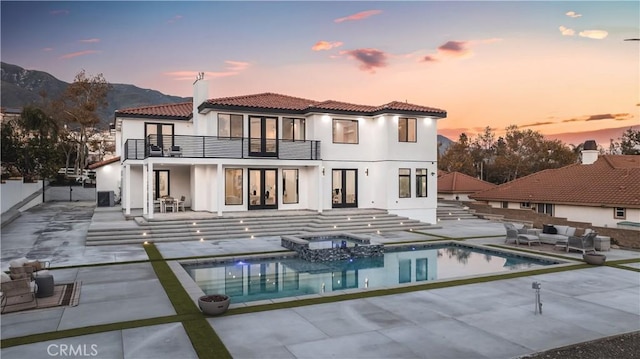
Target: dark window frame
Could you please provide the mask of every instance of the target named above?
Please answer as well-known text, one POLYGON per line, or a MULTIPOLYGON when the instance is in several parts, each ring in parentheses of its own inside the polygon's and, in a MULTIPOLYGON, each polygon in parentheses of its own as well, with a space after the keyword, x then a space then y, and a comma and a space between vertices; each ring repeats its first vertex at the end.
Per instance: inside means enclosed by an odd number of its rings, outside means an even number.
POLYGON ((300 202, 299 187, 299 170, 297 169, 282 169, 282 182, 283 180, 282 189, 283 193, 282 198, 283 204, 297 204, 300 202), (286 189, 286 179, 285 172, 288 171, 295 171, 295 187, 296 201, 294 202, 285 202, 285 199, 284 192, 286 189))
POLYGON ((417 198, 421 198, 428 197, 428 192, 427 169, 416 168, 416 196, 417 198), (424 181, 425 185, 425 194, 421 193, 422 189, 422 181, 424 181))
POLYGON ((626 208, 620 207, 615 207, 614 210, 614 219, 626 219, 626 208), (620 213, 622 214, 619 214, 620 213))
POLYGON ((357 120, 341 119, 332 119, 332 142, 336 144, 359 144, 359 121, 357 120), (356 123, 355 142, 340 142, 336 141, 336 123, 339 122, 348 122, 355 123, 355 125, 356 123))
POLYGON ((409 168, 399 168, 398 176, 399 184, 399 188, 398 186, 399 191, 398 194, 399 198, 411 198, 411 169, 409 168), (404 178, 407 182, 409 187, 407 192, 408 196, 403 196, 402 193, 401 189, 402 185, 402 181, 404 178), (402 173, 403 169, 410 172, 407 174, 402 173))
POLYGON ((225 206, 230 206, 243 205, 244 203, 244 172, 243 168, 224 168, 225 172, 225 186, 224 184, 225 192, 224 194, 225 198, 225 206), (226 185, 227 177, 227 171, 230 171, 228 170, 240 171, 240 184, 241 182, 240 191, 240 203, 227 203, 227 199, 228 195, 226 191, 227 187, 226 185))
POLYGON ((302 118, 286 117, 282 119, 282 127, 283 131, 281 140, 285 141, 289 141, 293 142, 300 141, 305 141, 306 137, 306 119, 302 118), (285 121, 292 121, 291 130, 291 134, 285 134, 284 130, 285 126, 285 121), (301 126, 302 128, 302 138, 296 138, 296 128, 299 128, 301 126), (286 135, 290 135, 290 138, 286 136, 286 135))
MULTIPOLYGON (((163 149, 167 149, 174 145, 175 131, 175 126, 173 123, 151 122, 144 122, 144 137, 146 142, 148 135, 148 126, 156 126, 156 134, 158 137, 158 142, 154 144, 158 146, 163 149), (171 126, 171 134, 165 134, 162 130, 163 126, 171 126), (165 146, 164 141, 165 136, 171 136, 171 142, 168 146, 165 146)), ((148 143, 151 144, 153 143, 148 143)))
POLYGON ((417 118, 408 118, 398 118, 398 142, 417 143, 417 118), (410 125, 409 127, 410 122, 413 122, 413 130, 414 128, 413 134, 414 140, 409 140, 410 130, 410 125), (401 122, 405 122, 405 130, 402 134, 401 127, 401 122))
POLYGON ((244 138, 244 115, 240 114, 218 113, 217 116, 217 124, 218 138, 233 139, 244 138), (221 123, 220 118, 221 115, 225 115, 229 116, 229 136, 221 136, 220 133, 221 133, 220 128, 221 123), (234 117, 236 121, 240 121, 241 126, 240 127, 240 136, 234 135, 233 131, 234 125, 233 127, 234 117))

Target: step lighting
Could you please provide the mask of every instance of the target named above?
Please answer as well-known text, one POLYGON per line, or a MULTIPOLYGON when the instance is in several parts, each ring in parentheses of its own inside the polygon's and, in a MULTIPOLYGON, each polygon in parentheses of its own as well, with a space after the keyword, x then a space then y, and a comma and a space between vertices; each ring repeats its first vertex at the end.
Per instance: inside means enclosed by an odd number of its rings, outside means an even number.
POLYGON ((143 232, 142 235, 145 236, 148 234, 145 232, 143 232))
POLYGON ((403 222, 400 222, 400 225, 403 225, 403 222))
POLYGON ((245 227, 245 231, 248 231, 249 230, 248 227, 245 227))
POLYGON ((148 245, 150 243, 148 241, 144 241, 143 243, 144 245, 148 245))
POLYGON ((369 227, 372 225, 369 223, 368 226, 369 227))
POLYGON ((332 227, 335 229, 338 227, 335 225, 332 227))
POLYGON ((252 236, 249 238, 254 239, 254 235, 250 235, 252 236))
POLYGON ((192 225, 196 225, 196 222, 193 222, 192 225))
POLYGON ((350 217, 347 218, 349 222, 351 219, 350 217))
POLYGON ((200 242, 203 242, 204 240, 204 238, 200 238, 200 242))
POLYGON ((376 217, 374 216, 371 218, 376 219, 376 217))
POLYGON ((200 233, 200 230, 195 231, 198 233, 200 233))
POLYGON ((242 224, 243 222, 243 220, 239 220, 241 221, 238 223, 242 224))

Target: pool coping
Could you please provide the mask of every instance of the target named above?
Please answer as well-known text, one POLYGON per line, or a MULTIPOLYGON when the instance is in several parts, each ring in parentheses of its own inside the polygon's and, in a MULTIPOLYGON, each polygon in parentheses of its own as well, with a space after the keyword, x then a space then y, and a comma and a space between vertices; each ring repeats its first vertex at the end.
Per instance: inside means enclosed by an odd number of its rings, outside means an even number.
MULTIPOLYGON (((534 272, 540 270, 540 266, 535 268, 527 268, 504 272, 486 273, 478 275, 462 276, 428 281, 407 283, 373 288, 354 288, 337 291, 296 296, 237 303, 230 302, 229 309, 254 307, 313 299, 332 298, 354 294, 377 291, 383 292, 384 290, 408 288, 432 284, 451 282, 518 273, 534 272)), ((270 253, 203 257, 191 259, 166 260, 167 264, 190 297, 193 302, 198 306, 198 298, 206 294, 187 272, 182 264, 200 264, 220 262, 232 262, 240 260, 255 259, 285 258, 289 256, 294 257, 298 255, 295 251, 279 252, 270 253)), ((578 259, 564 259, 505 248, 499 248, 456 240, 446 239, 426 242, 422 241, 385 244, 385 248, 409 247, 413 245, 426 246, 450 245, 472 247, 491 252, 501 252, 520 257, 531 258, 561 263, 547 265, 543 268, 561 268, 583 263, 578 259)), ((386 295, 382 292, 379 296, 386 295)))

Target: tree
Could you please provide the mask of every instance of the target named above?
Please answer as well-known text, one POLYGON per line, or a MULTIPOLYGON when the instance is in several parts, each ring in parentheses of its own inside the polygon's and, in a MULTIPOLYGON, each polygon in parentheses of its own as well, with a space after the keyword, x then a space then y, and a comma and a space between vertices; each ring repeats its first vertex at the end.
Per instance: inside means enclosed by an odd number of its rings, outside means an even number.
POLYGON ((87 166, 87 143, 95 126, 101 121, 97 113, 99 109, 107 106, 106 96, 111 87, 102 74, 91 76, 87 75, 84 69, 75 76, 73 83, 68 86, 58 104, 60 113, 68 128, 67 139, 75 141, 78 166, 75 167, 82 169, 87 166))
POLYGON ((20 117, 3 123, 2 128, 2 162, 4 174, 20 174, 27 182, 39 178, 49 178, 54 177, 60 167, 62 159, 57 148, 59 140, 58 136, 59 124, 41 108, 28 106, 23 109, 20 117))
POLYGON ((450 172, 454 172, 455 171, 473 175, 474 171, 474 165, 473 160, 469 154, 469 143, 468 138, 464 132, 460 136, 458 141, 451 144, 447 150, 442 156, 438 164, 439 169, 450 172))
POLYGON ((440 159, 439 168, 444 170, 461 172, 493 183, 500 184, 546 169, 562 167, 576 162, 578 157, 574 151, 557 140, 545 140, 543 135, 535 131, 529 130, 520 130, 515 126, 508 126, 504 137, 496 138, 490 127, 486 127, 483 133, 479 134, 471 143, 465 134, 462 134, 458 142, 451 145, 446 153, 440 159))
POLYGON ((640 130, 634 130, 633 128, 629 128, 623 133, 622 137, 618 138, 619 142, 617 141, 611 141, 610 149, 611 153, 617 154, 630 155, 640 155, 640 130))

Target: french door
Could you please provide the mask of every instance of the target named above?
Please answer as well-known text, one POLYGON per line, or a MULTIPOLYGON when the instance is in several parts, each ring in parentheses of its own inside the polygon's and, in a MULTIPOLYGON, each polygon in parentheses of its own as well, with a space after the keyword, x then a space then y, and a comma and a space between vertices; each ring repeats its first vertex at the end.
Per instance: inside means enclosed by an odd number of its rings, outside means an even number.
POLYGON ((357 207, 357 169, 332 169, 332 207, 334 208, 357 207))
POLYGON ((251 116, 249 119, 250 124, 249 129, 249 156, 273 157, 277 157, 278 144, 277 143, 277 118, 263 117, 257 117, 251 116))
POLYGON ((248 185, 249 191, 248 197, 249 199, 248 209, 278 209, 277 192, 277 169, 249 169, 248 185))

